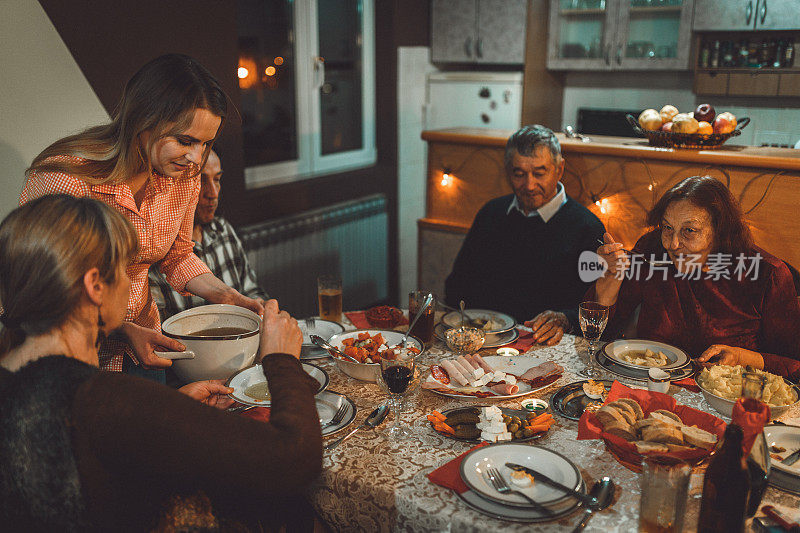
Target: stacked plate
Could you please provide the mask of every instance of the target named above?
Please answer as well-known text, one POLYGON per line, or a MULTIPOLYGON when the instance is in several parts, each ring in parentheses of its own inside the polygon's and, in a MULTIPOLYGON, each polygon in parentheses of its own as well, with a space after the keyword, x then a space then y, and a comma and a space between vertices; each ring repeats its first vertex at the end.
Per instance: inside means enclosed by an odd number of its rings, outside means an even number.
POLYGON ((596 355, 596 361, 604 369, 616 375, 639 381, 648 381, 649 366, 632 363, 621 357, 623 354, 640 353, 650 350, 657 353, 661 351, 667 358, 668 364, 657 367, 670 374, 670 381, 680 380, 691 376, 695 371, 687 354, 678 348, 670 345, 654 341, 634 339, 623 339, 607 343, 596 355))
POLYGON ((333 434, 349 426, 355 419, 357 409, 353 401, 344 395, 327 389, 316 396, 316 404, 320 422, 322 429, 322 436, 325 437, 333 434), (337 422, 333 422, 337 412, 343 406, 344 412, 344 416, 337 422))
MULTIPOLYGON (((498 347, 516 341, 519 336, 516 320, 510 316, 496 311, 477 309, 468 309, 464 311, 466 326, 484 330, 485 338, 484 348, 498 347)), ((445 342, 445 333, 448 329, 462 326, 460 311, 453 311, 444 315, 441 322, 434 328, 434 335, 440 340, 445 342)))
POLYGON ((310 335, 317 335, 327 341, 333 336, 344 331, 344 327, 338 323, 317 318, 313 320, 309 319, 297 321, 303 335, 303 343, 301 347, 301 360, 308 360, 325 358, 330 356, 327 351, 315 345, 311 342, 310 335))
POLYGON ((570 460, 558 453, 542 447, 511 443, 503 443, 483 447, 476 449, 466 456, 462 462, 460 471, 462 479, 470 489, 458 495, 468 506, 482 513, 499 519, 520 522, 541 522, 550 521, 567 515, 575 511, 580 505, 576 499, 539 481, 526 488, 521 488, 512 484, 511 471, 506 465, 507 462, 515 463, 538 471, 556 481, 564 485, 585 493, 585 484, 576 466, 570 460), (487 470, 490 466, 496 468, 509 487, 523 492, 540 505, 535 506, 521 496, 511 493, 501 493, 495 490, 487 476, 487 470))
POLYGON ((769 483, 783 490, 800 495, 800 459, 791 464, 783 463, 792 453, 800 449, 800 426, 770 425, 764 428, 764 433, 771 456, 771 470, 769 478, 769 483), (781 452, 775 451, 783 449, 781 452))

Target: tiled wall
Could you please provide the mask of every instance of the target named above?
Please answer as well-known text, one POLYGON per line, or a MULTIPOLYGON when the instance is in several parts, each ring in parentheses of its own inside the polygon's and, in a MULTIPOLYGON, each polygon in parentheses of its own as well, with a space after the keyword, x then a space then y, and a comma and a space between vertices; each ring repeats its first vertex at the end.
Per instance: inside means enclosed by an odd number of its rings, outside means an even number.
POLYGON ((425 193, 427 157, 426 144, 420 137, 423 127, 423 108, 426 98, 426 75, 436 69, 430 64, 430 51, 428 47, 399 47, 398 52, 398 90, 397 94, 398 130, 398 198, 399 226, 399 302, 401 306, 407 305, 409 291, 417 288, 417 220, 425 216, 425 193))
POLYGON ((614 109, 659 108, 669 102, 682 111, 691 111, 700 103, 710 102, 718 112, 729 111, 740 117, 750 117, 751 123, 742 130, 742 134, 728 143, 742 145, 760 145, 764 143, 794 144, 800 140, 800 110, 797 99, 779 98, 730 98, 706 96, 696 96, 692 91, 692 73, 629 73, 623 73, 568 73, 565 80, 564 101, 561 127, 576 124, 578 108, 583 107, 614 109))

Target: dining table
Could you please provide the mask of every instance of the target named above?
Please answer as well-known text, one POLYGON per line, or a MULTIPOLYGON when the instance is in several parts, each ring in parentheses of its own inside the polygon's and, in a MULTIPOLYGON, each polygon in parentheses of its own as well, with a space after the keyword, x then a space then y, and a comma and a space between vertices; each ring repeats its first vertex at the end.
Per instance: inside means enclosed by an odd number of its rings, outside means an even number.
MULTIPOLYGON (((527 524, 493 518, 470 508, 451 490, 432 483, 426 475, 472 448, 474 444, 449 438, 434 431, 426 417, 431 412, 466 406, 487 405, 520 409, 520 401, 526 398, 539 398, 549 402, 552 395, 563 386, 583 379, 577 373, 587 365, 587 342, 580 336, 565 334, 558 344, 551 346, 534 345, 524 353, 563 366, 564 375, 546 388, 520 398, 505 400, 447 397, 419 387, 405 398, 407 410, 400 418, 411 430, 411 436, 397 441, 388 439, 383 431, 394 421, 391 414, 379 428, 361 430, 335 448, 323 452, 323 472, 308 491, 308 498, 320 516, 335 531, 386 531, 481 532, 489 530, 518 531, 570 531, 581 520, 584 510, 579 508, 573 513, 550 522, 527 524)), ((543 437, 527 443, 557 451, 575 463, 588 487, 604 476, 612 477, 616 485, 613 502, 607 509, 595 513, 585 530, 630 532, 638 530, 640 494, 640 475, 623 466, 608 452, 602 440, 577 440, 578 422, 554 413, 555 423, 543 437)), ((348 396, 356 404, 358 412, 352 426, 325 439, 328 443, 363 421, 375 407, 388 401, 388 396, 378 384, 357 380, 346 375, 329 358, 310 361, 326 370, 331 378, 328 389, 348 396)), ((703 467, 695 467, 691 477, 683 531, 696 531, 703 484, 703 467)), ((768 486, 761 505, 770 504, 797 520, 800 496, 768 486)), ((417 359, 424 380, 431 365, 454 356, 443 342, 435 338, 417 359)), ((707 403, 702 395, 673 385, 669 392, 679 403, 716 415, 729 423, 729 418, 718 413, 707 403)), ((783 423, 800 425, 800 407, 794 406, 779 418, 783 423)), ((645 388, 647 384, 608 374, 605 378, 616 379, 628 386, 645 388)), ((356 329, 350 320, 343 316, 342 323, 347 331, 356 329)), ((531 331, 520 326, 522 336, 531 331)), ((754 531, 751 518, 746 527, 754 531)))

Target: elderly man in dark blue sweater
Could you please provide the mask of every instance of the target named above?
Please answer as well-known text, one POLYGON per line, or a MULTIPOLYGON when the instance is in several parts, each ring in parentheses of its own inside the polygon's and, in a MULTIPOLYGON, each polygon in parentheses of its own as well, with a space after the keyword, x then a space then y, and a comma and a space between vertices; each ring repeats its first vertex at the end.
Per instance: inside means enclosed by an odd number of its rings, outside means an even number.
POLYGON ((585 207, 567 196, 560 181, 565 165, 558 140, 551 130, 540 125, 524 126, 508 139, 504 160, 507 177, 514 194, 491 200, 478 211, 446 282, 446 301, 455 307, 462 298, 469 308, 483 308, 507 313, 533 329, 537 343, 552 345, 560 341, 564 333, 577 325, 577 308, 590 285, 579 278, 578 263, 581 252, 595 249, 605 230, 601 221, 585 207))

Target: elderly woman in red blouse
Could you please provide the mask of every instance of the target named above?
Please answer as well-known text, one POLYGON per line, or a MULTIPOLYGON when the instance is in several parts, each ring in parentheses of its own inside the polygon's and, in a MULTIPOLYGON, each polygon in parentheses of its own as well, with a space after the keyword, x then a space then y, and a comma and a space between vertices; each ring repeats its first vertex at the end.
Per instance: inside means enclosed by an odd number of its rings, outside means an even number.
MULTIPOLYGON (((188 56, 172 54, 156 58, 141 68, 128 82, 111 122, 56 141, 35 158, 27 173, 27 181, 20 197, 20 205, 47 194, 64 193, 79 197, 90 197, 105 202, 131 221, 137 232, 139 248, 127 268, 132 285, 124 324, 121 330, 125 339, 107 341, 100 351, 100 368, 107 370, 123 371, 123 352, 131 356, 124 363, 141 363, 149 369, 171 366, 171 361, 154 355, 154 348, 161 346, 170 350, 185 350, 180 343, 161 334, 157 308, 149 293, 147 276, 149 267, 157 262, 171 285, 179 292, 197 295, 210 302, 239 305, 260 313, 264 302, 246 297, 219 280, 193 252, 192 231, 194 213, 200 189, 200 172, 222 127, 227 109, 227 98, 216 80, 204 67, 188 56)), ((163 373, 149 376, 163 382, 163 373)))
POLYGON ((639 239, 630 257, 608 232, 597 252, 609 263, 609 270, 596 283, 591 295, 600 303, 611 307, 607 336, 618 336, 639 308, 636 326, 638 337, 660 341, 679 347, 700 361, 730 365, 748 365, 794 379, 800 378, 800 307, 790 271, 785 263, 754 245, 738 204, 724 184, 709 176, 696 176, 685 179, 666 192, 649 214, 648 222, 654 229, 639 239), (647 259, 667 259, 664 266, 644 261, 640 255, 647 259))

